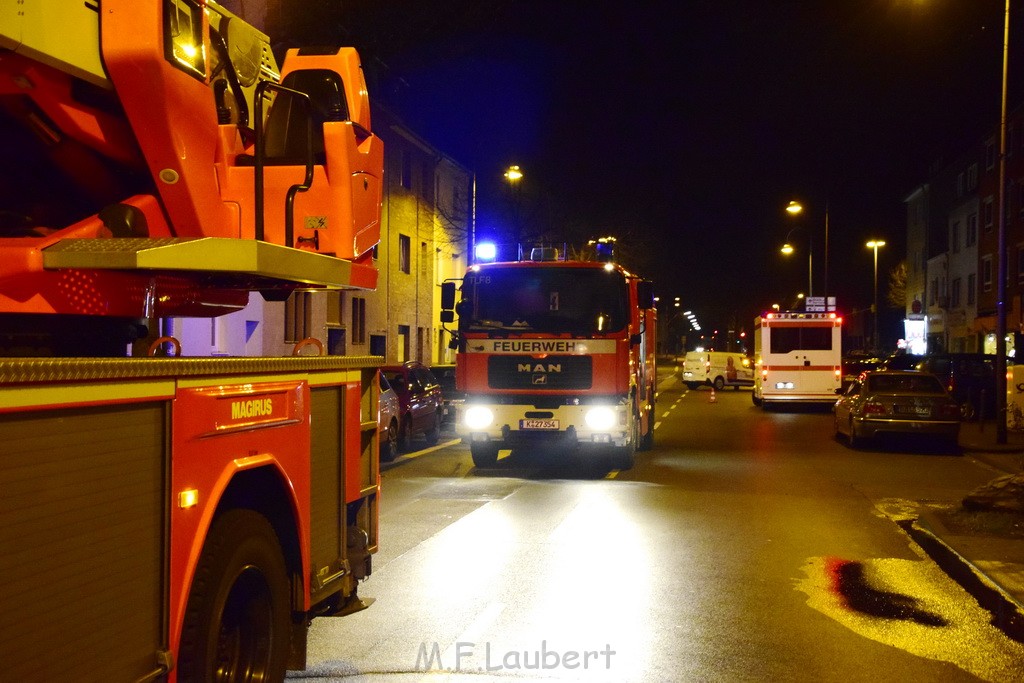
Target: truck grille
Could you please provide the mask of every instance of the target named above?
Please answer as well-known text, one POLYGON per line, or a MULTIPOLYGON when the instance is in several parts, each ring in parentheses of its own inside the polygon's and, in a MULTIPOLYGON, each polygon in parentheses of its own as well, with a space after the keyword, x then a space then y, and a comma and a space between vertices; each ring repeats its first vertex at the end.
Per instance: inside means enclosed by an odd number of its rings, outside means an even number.
POLYGON ((524 356, 501 355, 490 358, 488 364, 488 384, 491 389, 568 390, 581 390, 590 389, 593 384, 592 358, 588 356, 551 356, 540 359, 524 356))

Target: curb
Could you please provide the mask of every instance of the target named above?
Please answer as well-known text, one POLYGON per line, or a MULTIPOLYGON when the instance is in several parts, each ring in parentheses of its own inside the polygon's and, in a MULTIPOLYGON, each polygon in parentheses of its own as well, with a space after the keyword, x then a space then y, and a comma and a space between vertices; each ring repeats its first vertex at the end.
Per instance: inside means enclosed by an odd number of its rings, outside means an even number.
POLYGON ((918 519, 898 521, 898 525, 917 543, 936 564, 977 600, 992 616, 991 623, 1017 642, 1024 643, 1024 607, 1003 588, 943 540, 933 529, 943 529, 942 524, 924 512, 918 519))

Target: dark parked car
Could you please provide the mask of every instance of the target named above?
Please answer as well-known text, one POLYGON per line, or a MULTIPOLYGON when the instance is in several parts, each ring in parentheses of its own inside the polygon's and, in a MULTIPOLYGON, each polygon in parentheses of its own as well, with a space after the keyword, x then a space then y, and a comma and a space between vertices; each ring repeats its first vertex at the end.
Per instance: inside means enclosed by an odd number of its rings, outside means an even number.
POLYGON ((907 370, 914 369, 921 360, 925 357, 924 355, 904 353, 896 353, 883 360, 879 364, 877 369, 884 370, 907 370))
POLYGON ((986 418, 995 418, 996 402, 996 356, 977 353, 939 353, 926 355, 916 364, 916 368, 933 374, 939 378, 949 392, 961 407, 962 417, 968 421, 980 416, 986 418))
POLYGON ((442 390, 444 421, 452 421, 456 419, 457 409, 465 401, 465 393, 456 388, 456 366, 452 364, 431 366, 431 370, 437 378, 442 390))
POLYGON ((398 437, 398 447, 400 451, 409 451, 413 437, 423 435, 428 445, 434 445, 439 441, 443 407, 441 388, 433 373, 422 363, 415 361, 408 361, 401 365, 385 366, 380 369, 399 398, 400 410, 398 437))
POLYGON ((843 434, 847 436, 851 446, 857 447, 865 440, 884 434, 896 433, 918 437, 938 438, 956 446, 960 427, 960 408, 936 376, 920 371, 868 371, 855 380, 839 398, 834 408, 834 428, 836 435, 843 434))
POLYGON ((380 452, 381 461, 388 462, 393 461, 398 454, 399 418, 401 409, 399 398, 382 372, 378 372, 379 387, 380 391, 378 406, 378 425, 380 452))
POLYGON ((843 373, 841 385, 843 391, 864 372, 877 369, 882 360, 874 356, 849 356, 842 359, 842 369, 843 373))

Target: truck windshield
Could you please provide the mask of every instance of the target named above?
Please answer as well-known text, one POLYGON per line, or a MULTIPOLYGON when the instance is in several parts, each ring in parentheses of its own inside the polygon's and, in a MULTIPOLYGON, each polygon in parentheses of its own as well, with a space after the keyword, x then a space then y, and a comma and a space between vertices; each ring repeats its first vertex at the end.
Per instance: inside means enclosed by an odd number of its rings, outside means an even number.
POLYGON ((469 274, 463 285, 463 299, 467 304, 460 317, 463 329, 497 329, 580 334, 616 332, 626 327, 629 315, 626 279, 621 272, 601 269, 558 267, 528 268, 496 267, 469 274))

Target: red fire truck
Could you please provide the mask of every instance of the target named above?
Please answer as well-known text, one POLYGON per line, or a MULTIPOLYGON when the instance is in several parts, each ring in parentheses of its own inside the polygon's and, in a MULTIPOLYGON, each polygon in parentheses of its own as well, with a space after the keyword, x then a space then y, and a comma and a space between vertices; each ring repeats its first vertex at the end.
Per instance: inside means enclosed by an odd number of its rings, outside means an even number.
MULTIPOLYGON (((653 442, 656 382, 655 343, 656 314, 651 284, 609 260, 583 261, 560 260, 557 251, 549 247, 532 250, 530 258, 514 262, 487 263, 472 266, 463 279, 455 334, 457 387, 467 395, 457 418, 457 431, 470 446, 474 463, 481 468, 494 465, 501 449, 536 444, 561 444, 590 458, 605 458, 614 468, 631 468, 635 451, 649 448, 653 442)), ((442 322, 455 322, 456 282, 442 287, 442 322)))
POLYGON ((0 132, 5 180, 0 186, 0 543, 0 659, 4 680, 187 681, 279 681, 287 668, 304 668, 306 630, 313 616, 361 610, 356 584, 369 575, 377 541, 377 357, 200 358, 148 356, 139 350, 163 348, 159 320, 173 316, 216 316, 245 306, 252 291, 280 301, 297 288, 372 289, 377 283, 370 250, 378 242, 383 150, 370 128, 368 99, 358 55, 351 49, 290 50, 279 68, 266 35, 210 0, 105 0, 78 3, 22 2, 0 22, 0 132))

